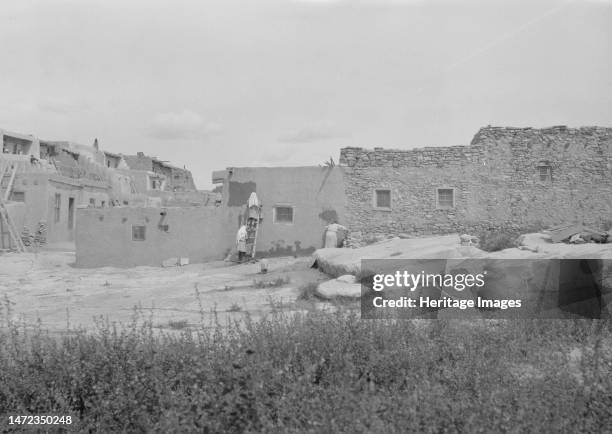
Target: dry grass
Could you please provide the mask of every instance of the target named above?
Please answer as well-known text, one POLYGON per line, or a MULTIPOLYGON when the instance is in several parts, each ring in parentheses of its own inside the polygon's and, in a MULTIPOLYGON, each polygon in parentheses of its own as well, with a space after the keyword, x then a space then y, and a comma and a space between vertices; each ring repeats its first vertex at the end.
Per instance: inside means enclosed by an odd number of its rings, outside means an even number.
POLYGON ((420 327, 408 321, 359 320, 358 315, 313 313, 292 315, 274 314, 256 323, 248 319, 228 328, 198 328, 177 333, 156 332, 146 319, 137 316, 131 324, 117 325, 100 320, 93 334, 73 329, 57 338, 39 327, 33 331, 6 318, 0 318, 4 328, 0 330, 0 419, 5 423, 7 414, 73 414, 75 423, 70 430, 104 432, 557 432, 605 432, 612 418, 612 393, 611 358, 605 354, 603 342, 612 337, 610 321, 548 321, 492 322, 432 321, 420 327))
POLYGON ((180 330, 184 329, 188 327, 188 321, 186 320, 169 320, 168 325, 171 329, 176 330, 180 330))
POLYGON ((253 280, 253 287, 259 289, 280 287, 290 283, 291 280, 288 275, 283 277, 277 277, 276 279, 265 281, 267 280, 253 280))

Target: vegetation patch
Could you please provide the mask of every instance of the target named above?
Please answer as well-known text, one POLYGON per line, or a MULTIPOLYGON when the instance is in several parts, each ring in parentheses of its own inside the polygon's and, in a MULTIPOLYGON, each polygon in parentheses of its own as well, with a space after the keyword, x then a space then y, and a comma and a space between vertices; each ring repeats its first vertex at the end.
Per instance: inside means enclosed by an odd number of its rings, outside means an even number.
POLYGON ((509 248, 517 247, 517 239, 521 235, 517 232, 486 231, 481 233, 478 235, 479 241, 479 248, 488 252, 493 252, 503 250, 509 248))
POLYGON ((168 322, 168 326, 172 329, 177 330, 181 330, 187 328, 189 324, 187 320, 171 320, 168 322))
POLYGON ((280 287, 290 283, 291 280, 289 276, 285 276, 283 277, 279 277, 273 280, 265 281, 267 280, 253 280, 253 287, 258 289, 269 288, 280 287))
POLYGON ((273 314, 256 323, 247 319, 227 328, 198 328, 176 332, 155 331, 149 322, 141 319, 122 326, 98 320, 95 332, 71 331, 58 337, 38 328, 33 331, 4 318, 0 336, 0 415, 5 422, 7 414, 70 414, 75 422, 69 429, 80 432, 417 432, 562 432, 606 432, 612 419, 612 378, 609 374, 612 329, 609 321, 550 320, 538 321, 432 321, 424 324, 398 320, 361 320, 358 314, 343 312, 341 313, 273 314), (580 370, 581 376, 571 375, 571 368, 580 370), (571 349, 579 346, 579 359, 571 349))
POLYGON ((300 286, 298 289, 299 293, 298 296, 298 300, 311 300, 317 298, 316 291, 318 286, 318 282, 309 282, 300 286))

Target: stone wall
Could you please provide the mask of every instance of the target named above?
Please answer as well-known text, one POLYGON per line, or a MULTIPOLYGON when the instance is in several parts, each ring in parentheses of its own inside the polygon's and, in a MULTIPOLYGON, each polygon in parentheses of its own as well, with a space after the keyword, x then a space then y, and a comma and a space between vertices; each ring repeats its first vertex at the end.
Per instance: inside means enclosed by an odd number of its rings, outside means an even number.
POLYGON ((436 233, 466 232, 473 233, 485 229, 505 229, 526 230, 531 228, 578 221, 599 228, 612 218, 612 128, 586 127, 576 129, 557 127, 542 129, 486 127, 477 132, 470 146, 436 147, 406 150, 347 148, 341 149, 340 164, 345 167, 347 206, 346 222, 357 237, 367 238, 379 235, 407 233, 412 236, 436 233), (436 198, 438 188, 453 189, 455 202, 452 208, 439 208, 436 198), (375 189, 389 189, 391 193, 391 209, 376 209, 374 199, 375 189), (540 171, 550 174, 549 179, 541 180, 540 171))

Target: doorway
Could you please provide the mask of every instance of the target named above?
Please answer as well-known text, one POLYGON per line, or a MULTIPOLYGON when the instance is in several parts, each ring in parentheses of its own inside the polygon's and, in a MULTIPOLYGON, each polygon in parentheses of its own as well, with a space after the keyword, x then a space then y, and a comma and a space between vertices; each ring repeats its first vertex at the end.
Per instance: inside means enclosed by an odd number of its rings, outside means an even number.
POLYGON ((72 197, 70 197, 68 203, 68 229, 72 230, 74 226, 74 203, 75 199, 72 197))

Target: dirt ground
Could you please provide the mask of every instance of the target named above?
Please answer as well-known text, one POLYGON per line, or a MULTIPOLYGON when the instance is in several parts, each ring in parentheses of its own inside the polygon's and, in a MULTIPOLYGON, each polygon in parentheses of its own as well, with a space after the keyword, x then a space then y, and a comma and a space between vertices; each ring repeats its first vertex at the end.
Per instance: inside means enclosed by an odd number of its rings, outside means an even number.
POLYGON ((33 326, 40 319, 43 327, 53 330, 65 330, 68 324, 72 327, 90 327, 94 325, 94 318, 102 318, 110 321, 129 323, 134 316, 135 307, 158 328, 179 329, 189 325, 222 323, 243 317, 248 312, 254 320, 274 310, 302 310, 322 308, 309 302, 298 301, 299 287, 306 283, 330 279, 326 275, 310 267, 311 259, 289 257, 269 259, 269 272, 261 275, 259 263, 239 265, 222 261, 168 268, 140 267, 125 269, 107 267, 92 269, 74 268, 75 252, 57 251, 44 251, 39 253, 9 254, 0 255, 0 298, 2 317, 9 313, 12 318, 33 326))

